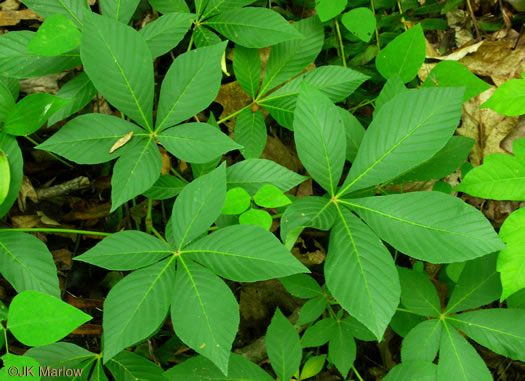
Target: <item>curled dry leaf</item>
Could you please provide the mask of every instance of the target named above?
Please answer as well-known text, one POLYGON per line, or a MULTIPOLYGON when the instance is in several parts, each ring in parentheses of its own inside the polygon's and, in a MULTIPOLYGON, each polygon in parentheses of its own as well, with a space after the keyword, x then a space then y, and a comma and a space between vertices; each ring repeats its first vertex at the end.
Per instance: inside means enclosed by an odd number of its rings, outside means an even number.
POLYGON ((128 142, 129 142, 135 132, 131 131, 124 136, 116 141, 114 145, 110 148, 109 153, 112 153, 123 146, 128 142))

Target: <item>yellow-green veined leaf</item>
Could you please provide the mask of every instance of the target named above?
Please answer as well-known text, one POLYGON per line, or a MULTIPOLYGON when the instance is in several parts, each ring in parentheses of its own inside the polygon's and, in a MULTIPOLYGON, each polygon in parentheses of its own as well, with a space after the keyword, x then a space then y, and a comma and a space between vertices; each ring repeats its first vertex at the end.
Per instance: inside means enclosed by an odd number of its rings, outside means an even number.
POLYGON ((255 49, 246 48, 241 45, 236 45, 233 54, 233 65, 235 76, 241 88, 254 100, 259 86, 261 70, 261 62, 259 50, 255 49))
POLYGON ((328 353, 328 358, 330 362, 334 364, 340 373, 346 378, 350 369, 355 361, 357 352, 355 340, 349 327, 343 324, 342 321, 337 321, 333 332, 329 342, 328 353))
POLYGON ((127 24, 135 12, 140 1, 141 0, 100 0, 99 3, 100 10, 103 15, 112 18, 125 24, 127 24))
POLYGON ((31 290, 27 290, 18 294, 10 304, 8 316, 8 329, 19 341, 28 346, 38 346, 50 344, 61 339, 86 322, 92 319, 92 317, 72 306, 66 303, 54 296, 37 291, 31 290))
POLYGON ((401 350, 402 362, 423 361, 433 362, 437 355, 441 341, 442 325, 439 319, 432 319, 430 320, 426 320, 420 323, 410 331, 403 341, 401 350))
POLYGON ((435 287, 428 278, 428 274, 425 272, 420 273, 414 270, 401 267, 397 267, 401 286, 401 304, 413 313, 423 316, 439 317, 441 313, 441 307, 439 297, 435 287))

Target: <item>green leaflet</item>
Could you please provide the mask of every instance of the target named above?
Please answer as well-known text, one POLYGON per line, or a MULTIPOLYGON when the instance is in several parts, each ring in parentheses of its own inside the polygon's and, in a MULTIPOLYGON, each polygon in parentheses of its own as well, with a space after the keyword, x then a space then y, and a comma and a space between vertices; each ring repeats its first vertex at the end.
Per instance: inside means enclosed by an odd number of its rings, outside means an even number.
POLYGON ((173 242, 169 242, 179 250, 205 232, 221 213, 226 197, 226 177, 225 162, 222 165, 210 173, 202 176, 185 186, 176 200, 173 208, 171 220, 172 226, 173 242))
POLYGON ((241 45, 236 45, 233 54, 233 66, 236 79, 243 90, 254 100, 259 87, 261 68, 261 63, 259 51, 258 49, 254 49, 246 48, 241 45))
POLYGON ((401 287, 401 304, 412 312, 419 315, 437 317, 441 314, 441 307, 439 297, 434 286, 428 278, 426 273, 422 273, 405 268, 399 267, 396 269, 398 270, 401 287))
POLYGON ((316 4, 315 8, 319 16, 320 20, 324 22, 329 20, 339 15, 344 10, 347 5, 348 0, 316 0, 316 4))
POLYGON ((284 18, 274 11, 264 8, 247 7, 234 9, 225 12, 206 20, 202 24, 210 27, 222 34, 228 39, 238 44, 248 48, 260 48, 274 45, 280 42, 295 39, 305 38, 305 37, 289 24, 284 18))
POLYGON ((71 102, 71 100, 53 96, 53 95, 42 93, 37 93, 26 96, 16 104, 12 110, 7 116, 3 129, 5 133, 12 135, 19 136, 30 135, 36 131, 56 112, 64 107, 71 102))
POLYGON ((33 53, 44 56, 57 56, 70 51, 78 47, 80 43, 80 37, 81 35, 74 22, 62 14, 55 14, 47 19, 39 28, 37 32, 27 45, 27 49, 33 53))
POLYGON ((478 210, 459 199, 439 192, 410 192, 412 193, 339 201, 344 205, 349 207, 353 210, 384 240, 401 252, 416 258, 433 263, 443 263, 458 262, 476 258, 504 248, 503 244, 497 236, 489 222, 478 210), (440 250, 436 251, 437 246, 440 250))
POLYGON ((233 225, 219 230, 196 241, 183 249, 183 253, 191 253, 191 258, 212 270, 217 274, 228 279, 240 282, 251 282, 282 277, 303 272, 309 272, 277 239, 274 235, 257 226, 251 225, 233 225))
POLYGON ((297 102, 294 121, 294 136, 299 158, 314 180, 334 197, 336 193, 336 188, 342 173, 346 155, 346 136, 342 120, 339 111, 329 98, 307 84, 303 83, 297 102))
POLYGON ((185 35, 190 28, 194 19, 195 15, 188 13, 170 13, 160 17, 144 26, 139 32, 143 36, 151 51, 153 58, 155 58, 164 54, 175 48, 185 35))
POLYGON ((99 4, 100 10, 103 15, 112 18, 125 24, 128 23, 135 12, 140 0, 101 0, 99 4))
POLYGON ((503 289, 500 300, 502 301, 511 295, 524 288, 525 288, 525 281, 522 268, 525 262, 524 251, 525 245, 525 241, 523 237, 523 229, 525 226, 525 208, 521 208, 513 212, 504 222, 499 233, 500 237, 505 243, 507 247, 499 253, 497 264, 497 269, 501 274, 501 281, 503 289))
POLYGON ((0 36, 0 71, 3 75, 15 78, 30 78, 43 76, 64 71, 80 64, 80 58, 78 52, 69 52, 59 56, 53 57, 40 56, 27 50, 27 45, 36 32, 24 31, 13 31, 0 36))
MULTIPOLYGON (((83 369, 83 375, 88 374, 95 359, 95 354, 75 344, 66 342, 59 342, 48 345, 30 348, 24 355, 25 356, 30 357, 38 361, 39 365, 43 367, 58 368, 63 366, 70 369, 83 369)), ((70 378, 70 380, 77 380, 74 378, 70 378)))
POLYGON ((520 149, 520 144, 525 141, 524 139, 514 140, 513 146, 516 156, 498 153, 492 154, 484 158, 484 163, 468 172, 461 183, 453 189, 456 191, 464 192, 477 197, 499 200, 525 200, 525 162, 523 153, 520 149))
POLYGON ((92 317, 55 297, 38 291, 30 290, 26 290, 16 295, 9 306, 8 323, 7 327, 12 334, 22 343, 29 346, 40 346, 50 344, 63 338, 76 328, 88 321, 92 319, 92 317))
POLYGON ((11 181, 10 177, 11 177, 8 159, 4 151, 0 147, 0 206, 4 202, 9 192, 10 185, 11 181))
POLYGON ((162 368, 154 363, 135 353, 127 351, 122 351, 122 352, 105 364, 111 373, 116 380, 120 380, 128 378, 138 380, 161 381, 165 381, 162 368))
POLYGON ((142 35, 132 28, 115 20, 92 13, 86 11, 80 49, 81 57, 85 72, 98 90, 106 99, 110 103, 126 115, 148 130, 152 131, 152 119, 154 86, 152 56, 148 47, 142 35))
POLYGON ((483 360, 473 347, 467 340, 445 321, 443 323, 443 331, 441 337, 439 356, 439 362, 437 368, 437 381, 451 380, 466 381, 489 381, 493 379, 488 369, 483 360))
POLYGON ((486 102, 481 105, 482 108, 489 108, 501 114, 511 116, 519 116, 525 112, 525 79, 511 79, 500 86, 492 96, 486 102))
POLYGON ((466 101, 476 96, 490 88, 488 84, 476 76, 462 64, 456 61, 441 61, 434 67, 421 87, 456 87, 465 86, 466 88, 463 100, 466 101))
POLYGON ((70 20, 74 21, 77 26, 81 27, 85 10, 87 9, 86 3, 82 1, 72 0, 22 0, 22 3, 39 15, 44 18, 48 18, 56 14, 61 14, 67 16, 70 20))
POLYGON ((174 176, 168 175, 161 175, 155 183, 145 192, 143 194, 145 197, 156 200, 161 200, 168 199, 174 197, 179 194, 184 187, 187 183, 174 176))
POLYGON ((124 151, 115 164, 111 181, 112 187, 112 191, 111 198, 112 202, 111 213, 125 202, 141 194, 150 188, 160 176, 162 161, 159 149, 152 138, 139 138, 130 146, 128 150, 124 151))
POLYGON ((302 353, 299 336, 293 326, 277 307, 265 337, 266 348, 272 367, 280 380, 290 380, 299 367, 301 361, 302 353))
POLYGON ((65 119, 86 106, 96 95, 97 91, 85 73, 81 73, 61 87, 57 94, 58 97, 72 100, 72 102, 56 112, 48 119, 48 127, 60 121, 65 119))
POLYGON ((322 25, 317 17, 310 17, 292 25, 300 33, 304 35, 304 39, 298 39, 282 42, 272 47, 271 51, 264 74, 264 78, 262 82, 259 98, 270 90, 283 83, 298 74, 317 58, 320 52, 324 41, 324 31, 322 25))
MULTIPOLYGON (((210 380, 224 380, 225 376, 214 364, 203 356, 195 356, 164 372, 167 380, 181 379, 210 380)), ((241 379, 247 381, 272 381, 273 379, 257 365, 245 358, 237 354, 232 353, 230 357, 230 361, 228 365, 228 377, 231 379, 241 379)))
POLYGON ((416 26, 406 31, 398 36, 379 52, 376 58, 376 67, 379 72, 384 78, 388 79, 394 74, 398 74, 404 84, 415 78, 419 69, 423 63, 425 58, 425 40, 421 24, 417 24, 416 26))
POLYGON ((239 321, 239 308, 236 300, 230 288, 212 272, 198 264, 180 257, 178 264, 176 280, 173 287, 176 291, 172 300, 171 315, 174 329, 180 339, 194 350, 210 359, 224 374, 228 374, 228 366, 231 353, 231 347, 238 329, 239 321))
POLYGON ((148 0, 152 7, 161 13, 181 12, 184 13, 190 12, 185 0, 148 0))
POLYGON ((260 109, 253 113, 250 109, 246 109, 237 116, 235 127, 235 140, 244 147, 241 152, 246 159, 254 158, 255 159, 261 155, 266 145, 267 139, 267 130, 263 115, 260 109))
POLYGON ((158 111, 155 130, 158 132, 182 122, 206 108, 216 97, 218 93, 222 76, 220 64, 222 55, 226 46, 225 42, 210 46, 190 51, 179 56, 174 60, 163 81, 160 93, 158 111))
POLYGON ((26 233, 18 232, 0 231, 0 267, 2 275, 19 293, 25 290, 35 290, 46 293, 55 297, 59 297, 60 293, 58 282, 57 271, 51 254, 43 242, 34 236, 26 233))
POLYGON ((330 362, 334 364, 341 374, 346 378, 350 369, 352 366, 356 358, 356 354, 357 350, 355 341, 351 331, 348 326, 347 326, 340 321, 335 324, 334 331, 330 339, 328 349, 328 358, 330 362))
POLYGON ((74 258, 76 260, 88 263, 111 270, 122 271, 126 271, 133 270, 151 265, 157 262, 173 253, 173 249, 165 243, 154 237, 143 232, 130 230, 116 233, 106 238, 89 250, 83 254, 74 258))
POLYGON ((374 117, 363 138, 359 150, 348 175, 339 193, 344 196, 348 191, 361 189, 384 182, 398 176, 430 158, 443 148, 456 128, 462 111, 462 100, 463 88, 433 88, 432 89, 410 90, 397 95, 385 104, 374 117), (389 125, 389 133, 385 136, 383 126, 389 125), (411 160, 407 161, 406 156, 411 156, 411 160))
POLYGON ((145 138, 137 136, 145 131, 134 124, 117 117, 103 114, 84 114, 73 119, 66 124, 55 134, 36 148, 53 152, 79 164, 97 164, 106 162, 119 157, 135 144, 138 141, 145 138), (131 132, 135 135, 123 146, 112 152, 110 152, 115 143, 131 132))
POLYGON ((376 18, 374 14, 369 8, 363 7, 355 8, 343 14, 341 20, 344 26, 354 35, 362 41, 368 43, 372 37, 376 26, 376 18))
POLYGON ((6 156, 9 166, 10 173, 9 190, 2 203, 0 203, 0 218, 4 216, 8 212, 18 196, 23 177, 23 156, 15 138, 0 131, 0 148, 6 156))
POLYGON ((166 149, 166 150, 182 160, 192 163, 206 163, 225 153, 243 147, 236 143, 218 129, 206 123, 188 123, 164 130, 155 136, 159 141, 166 149))
POLYGON ((392 368, 389 373, 385 376, 384 381, 417 381, 435 381, 437 376, 437 366, 431 362, 415 361, 410 361, 412 362, 401 363, 392 368))
POLYGON ((175 271, 175 256, 147 267, 135 271, 120 281, 111 289, 106 298, 104 306, 103 324, 104 334, 104 362, 107 366, 109 360, 126 348, 146 338, 157 330, 166 317, 174 293, 175 271))
POLYGON ((391 255, 376 235, 362 222, 354 215, 346 209, 338 209, 338 218, 334 227, 331 232, 329 246, 325 266, 325 274, 327 287, 343 308, 367 327, 380 340, 394 313, 399 303, 400 291, 399 279, 391 255))
POLYGON ((439 319, 433 319, 429 320, 426 320, 420 323, 410 331, 403 341, 401 351, 401 357, 403 362, 422 361, 433 362, 437 355, 440 344, 443 326, 439 319))

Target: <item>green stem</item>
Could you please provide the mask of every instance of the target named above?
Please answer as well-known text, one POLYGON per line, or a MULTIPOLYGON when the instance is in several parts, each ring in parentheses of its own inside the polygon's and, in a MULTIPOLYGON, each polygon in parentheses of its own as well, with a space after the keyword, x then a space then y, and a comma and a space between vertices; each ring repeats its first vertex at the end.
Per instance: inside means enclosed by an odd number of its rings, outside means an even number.
POLYGON ((352 365, 352 369, 356 376, 359 380, 360 381, 364 381, 363 378, 362 378, 357 370, 354 365, 352 365))
POLYGON ((188 180, 187 180, 172 167, 171 166, 170 170, 175 176, 179 178, 186 183, 188 183, 188 180))
POLYGON ((194 33, 195 29, 195 27, 192 31, 190 38, 190 39, 187 51, 188 53, 191 49, 193 44, 194 33))
POLYGON ((0 229, 0 231, 8 231, 31 232, 43 232, 60 233, 64 233, 81 234, 90 235, 109 236, 113 234, 113 233, 100 232, 96 231, 80 230, 71 229, 51 228, 6 228, 4 229, 0 229))
POLYGON ((152 231, 154 235, 165 243, 167 243, 166 239, 153 227, 155 226, 151 226, 151 233, 152 231))
POLYGON ((233 113, 218 121, 217 124, 221 124, 225 122, 230 119, 239 114, 246 109, 250 108, 253 105, 249 104, 233 113))
MULTIPOLYGON (((376 24, 375 29, 377 47, 378 49, 378 53, 380 50, 380 44, 378 28, 377 27, 377 22, 376 24)), ((374 17, 377 21, 375 8, 375 4, 374 0, 371 0, 371 9, 374 15, 374 17)))
MULTIPOLYGON (((51 152, 47 151, 46 151, 47 153, 60 162, 67 166, 71 168, 75 167, 69 163, 65 161, 61 158, 51 152)), ((37 145, 39 145, 39 143, 35 140, 28 136, 24 136, 25 138, 36 146, 37 145)))
POLYGON ((147 213, 145 221, 146 231, 149 235, 150 233, 151 235, 153 226, 152 219, 152 200, 150 199, 148 199, 147 213))
POLYGON ((340 30, 339 24, 337 18, 335 18, 334 21, 336 29, 338 43, 339 43, 340 56, 344 67, 346 68, 347 66, 345 54, 344 47, 340 30))
POLYGON ((6 354, 9 353, 8 348, 8 342, 7 333, 7 329, 6 327, 2 327, 4 335, 4 342, 6 353, 6 354))

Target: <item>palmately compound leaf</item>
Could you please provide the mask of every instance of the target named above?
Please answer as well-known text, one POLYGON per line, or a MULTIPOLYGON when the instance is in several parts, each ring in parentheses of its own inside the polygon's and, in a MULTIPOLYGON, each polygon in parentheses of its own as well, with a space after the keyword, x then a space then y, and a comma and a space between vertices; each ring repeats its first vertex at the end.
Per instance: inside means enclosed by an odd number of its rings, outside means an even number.
POLYGON ((376 67, 378 71, 384 78, 388 79, 394 74, 398 74, 403 82, 406 83, 416 77, 419 69, 424 62, 426 49, 425 44, 425 39, 421 23, 417 25, 401 34, 393 40, 383 49, 378 54, 376 58, 376 67))
MULTIPOLYGON (((202 380, 206 379, 211 380, 224 380, 224 374, 209 360, 203 356, 194 356, 165 372, 166 379, 171 380, 181 379, 182 380, 188 380, 192 379, 202 380)), ((273 381, 273 379, 257 365, 240 355, 232 353, 230 357, 230 361, 228 365, 228 378, 233 379, 240 379, 248 381, 273 381)))
POLYGON ((166 317, 174 293, 175 273, 175 257, 171 257, 158 263, 135 271, 117 283, 109 292, 104 304, 103 326, 104 334, 104 363, 107 364, 113 357, 126 348, 139 342, 155 332, 166 317))
POLYGON ((141 137, 137 139, 119 158, 115 164, 111 183, 112 185, 112 192, 111 196, 112 202, 111 213, 124 203, 148 190, 155 182, 159 178, 162 164, 162 158, 154 139, 141 137))
POLYGON ((157 134, 157 138, 162 145, 166 148, 166 150, 178 158, 190 163, 206 163, 225 153, 242 147, 218 129, 206 123, 188 123, 164 130, 157 134))
POLYGON ((346 136, 342 120, 339 111, 329 98, 316 89, 304 82, 297 101, 297 105, 294 115, 294 136, 299 158, 314 180, 333 196, 335 195, 337 186, 343 170, 346 156, 346 136))
POLYGON ((455 197, 438 192, 413 192, 405 194, 396 194, 384 196, 339 201, 355 211, 382 239, 404 254, 433 263, 444 263, 459 262, 480 257, 489 253, 500 250, 505 247, 489 222, 480 212, 472 206, 455 197))
POLYGON ((274 185, 284 192, 289 190, 307 179, 307 177, 298 174, 270 160, 264 159, 246 159, 227 168, 227 178, 228 188, 241 186, 248 191, 249 195, 254 195, 263 185, 268 184, 274 185))
POLYGON ((194 180, 183 189, 173 205, 171 220, 173 242, 169 242, 180 250, 186 245, 205 232, 221 213, 226 197, 226 177, 225 162, 222 165, 210 173, 202 176, 194 180))
POLYGON ((433 319, 429 320, 426 320, 420 323, 409 332, 402 342, 401 357, 403 362, 416 361, 424 361, 433 362, 435 359, 438 352, 441 340, 442 327, 443 327, 439 319, 433 319))
POLYGON ((405 91, 388 101, 375 116, 365 134, 348 176, 341 188, 340 194, 344 194, 350 191, 362 189, 385 182, 402 174, 429 159, 444 147, 457 127, 462 111, 462 104, 463 88, 431 88, 427 89, 405 91), (384 126, 389 126, 386 134, 384 126))
POLYGON ((454 326, 469 337, 482 345, 497 353, 515 360, 521 361, 525 361, 525 325, 517 323, 525 320, 525 311, 522 309, 515 309, 496 308, 467 312, 452 316, 446 318, 454 326))
POLYGON ((304 36, 299 32, 280 15, 276 12, 266 8, 247 7, 234 9, 227 11, 202 22, 202 24, 211 27, 233 42, 248 48, 261 48, 274 45, 283 41, 304 38, 304 36))
POLYGON ((173 253, 174 249, 158 239, 150 235, 140 231, 135 231, 129 230, 116 233, 104 239, 92 248, 83 254, 74 258, 76 260, 94 265, 111 270, 118 271, 129 271, 148 266, 157 262, 169 255, 173 253))
POLYGON ((35 290, 46 293, 55 297, 60 297, 60 292, 56 267, 51 254, 44 243, 34 236, 29 234, 20 232, 0 231, 0 267, 2 275, 15 289, 18 293, 27 290, 35 290))
POLYGON ((504 222, 499 233, 500 237, 505 243, 507 247, 499 253, 497 265, 497 269, 501 274, 501 281, 503 289, 501 297, 502 301, 511 295, 517 292, 525 287, 525 275, 523 271, 523 267, 525 263, 525 257, 524 253, 525 245, 525 241, 523 233, 525 226, 525 208, 521 208, 513 212, 504 222))
POLYGON ((161 88, 155 128, 157 132, 173 126, 191 117, 204 109, 212 103, 219 91, 222 75, 220 63, 227 42, 222 42, 215 45, 194 50, 180 55, 174 60, 164 78, 161 88))
POLYGON ((172 301, 171 314, 174 329, 178 337, 187 345, 213 362, 223 374, 228 374, 228 368, 232 344, 238 329, 239 321, 239 308, 236 300, 230 288, 218 277, 211 271, 191 261, 186 254, 179 258, 175 285, 173 286, 176 291, 172 301))
POLYGON ((3 75, 14 78, 30 78, 43 76, 64 71, 80 64, 80 58, 78 52, 69 52, 59 56, 53 57, 47 57, 32 53, 27 50, 27 45, 34 36, 36 32, 26 31, 11 31, 0 36, 0 71, 3 75))
POLYGON ((72 306, 66 303, 54 296, 37 291, 31 290, 27 290, 18 294, 12 301, 9 307, 8 320, 8 328, 18 341, 29 346, 35 346, 48 345, 61 339, 86 322, 92 319, 92 317, 72 306))
POLYGON ((0 219, 8 212, 18 196, 23 177, 23 157, 19 146, 15 137, 9 135, 2 132, 0 132, 0 148, 4 153, 7 159, 10 173, 9 190, 2 203, 0 203, 0 219))
POLYGON ((151 131, 153 127, 152 117, 153 105, 154 85, 152 55, 142 35, 131 27, 110 18, 101 16, 91 12, 86 12, 85 15, 80 48, 81 59, 86 73, 97 89, 104 97, 110 103, 126 115, 145 128, 151 131))
POLYGON ((475 381, 492 381, 493 378, 485 363, 472 345, 445 320, 441 338, 439 357, 439 362, 437 368, 437 380, 441 381, 450 380, 475 381))
POLYGON ((241 282, 250 282, 271 279, 309 271, 282 245, 274 235, 257 226, 251 225, 233 225, 221 229, 196 241, 182 250, 183 253, 192 253, 191 258, 212 270, 217 274, 228 279, 241 282))
POLYGON ((453 189, 456 191, 463 192, 476 197, 498 200, 525 200, 525 159, 501 153, 495 153, 485 157, 483 164, 469 171, 460 184, 453 189))
POLYGON ((343 208, 338 210, 339 216, 331 233, 325 268, 326 283, 329 290, 342 307, 367 327, 380 341, 398 305, 401 291, 397 272, 392 257, 386 248, 370 228, 349 211, 343 208))
POLYGON ((35 148, 52 152, 62 156, 78 164, 97 164, 106 162, 119 157, 130 148, 138 137, 134 136, 126 145, 110 153, 111 147, 120 139, 131 132, 138 134, 145 131, 136 125, 120 118, 109 115, 96 113, 92 113, 79 116, 71 120, 59 129, 55 134, 35 148))
POLYGON ((272 367, 280 380, 290 380, 299 367, 302 355, 302 350, 299 337, 294 327, 277 307, 267 331, 265 339, 267 353, 272 367))

